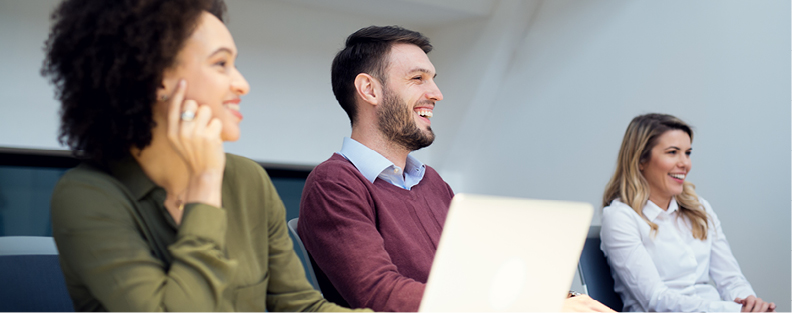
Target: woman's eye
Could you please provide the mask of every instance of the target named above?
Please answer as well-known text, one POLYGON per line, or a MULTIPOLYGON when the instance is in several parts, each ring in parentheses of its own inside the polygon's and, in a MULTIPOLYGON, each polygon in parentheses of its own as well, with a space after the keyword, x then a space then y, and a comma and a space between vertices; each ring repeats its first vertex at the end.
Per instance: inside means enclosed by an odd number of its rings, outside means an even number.
POLYGON ((689 156, 692 154, 692 151, 686 151, 686 155, 689 156))
POLYGON ((667 152, 670 154, 675 155, 677 151, 676 150, 672 150, 667 152))
POLYGON ((227 62, 225 61, 220 61, 214 64, 217 65, 218 65, 222 67, 226 67, 227 62))

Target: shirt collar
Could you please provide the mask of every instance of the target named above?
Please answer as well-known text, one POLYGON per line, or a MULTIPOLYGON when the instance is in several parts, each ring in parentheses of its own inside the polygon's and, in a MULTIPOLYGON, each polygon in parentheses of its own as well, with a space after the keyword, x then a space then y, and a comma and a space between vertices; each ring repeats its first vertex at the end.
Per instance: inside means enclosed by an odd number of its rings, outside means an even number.
MULTIPOLYGON (((351 138, 345 136, 341 149, 338 153, 350 161, 361 173, 368 180, 373 183, 379 175, 390 168, 392 172, 397 166, 379 153, 351 138)), ((409 182, 406 183, 410 187, 415 185, 422 179, 425 172, 425 165, 411 155, 408 155, 406 160, 405 169, 409 182)), ((401 175, 401 171, 397 174, 401 175)))
POLYGON ((650 200, 647 200, 647 204, 644 207, 642 211, 644 215, 648 220, 652 221, 657 218, 660 214, 664 212, 667 214, 671 214, 678 210, 678 205, 673 196, 669 204, 668 210, 664 210, 650 200))
POLYGON ((154 189, 158 187, 144 172, 139 164, 131 155, 121 160, 110 163, 109 168, 112 175, 118 179, 132 194, 137 200, 141 199, 154 189))
POLYGON ((338 153, 340 154, 350 161, 361 173, 368 180, 373 183, 379 174, 384 170, 394 164, 380 154, 355 140, 345 136, 341 149, 338 153))
POLYGON ((417 185, 422 179, 425 173, 426 165, 421 162, 417 159, 412 156, 408 154, 405 166, 405 186, 408 190, 413 186, 417 185))

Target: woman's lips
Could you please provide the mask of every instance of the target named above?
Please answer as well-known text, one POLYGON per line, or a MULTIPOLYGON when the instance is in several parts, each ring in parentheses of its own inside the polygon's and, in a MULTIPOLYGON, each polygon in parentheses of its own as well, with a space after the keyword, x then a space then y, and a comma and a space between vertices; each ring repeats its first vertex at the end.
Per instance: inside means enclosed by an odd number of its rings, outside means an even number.
POLYGON ((233 101, 227 102, 223 104, 224 108, 225 108, 234 115, 241 120, 244 118, 239 110, 239 101, 237 100, 238 101, 233 101))
POLYGON ((686 174, 682 173, 670 173, 669 176, 674 180, 680 183, 683 183, 686 176, 686 174))

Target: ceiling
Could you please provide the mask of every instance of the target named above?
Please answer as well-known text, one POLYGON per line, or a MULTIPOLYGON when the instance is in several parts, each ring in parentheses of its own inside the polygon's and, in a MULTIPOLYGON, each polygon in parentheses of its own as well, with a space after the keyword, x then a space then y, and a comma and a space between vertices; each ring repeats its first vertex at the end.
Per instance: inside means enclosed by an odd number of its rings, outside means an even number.
POLYGON ((343 13, 368 16, 394 23, 413 25, 423 27, 435 27, 472 18, 479 18, 489 16, 497 0, 330 0, 280 0, 295 5, 300 5, 343 13))

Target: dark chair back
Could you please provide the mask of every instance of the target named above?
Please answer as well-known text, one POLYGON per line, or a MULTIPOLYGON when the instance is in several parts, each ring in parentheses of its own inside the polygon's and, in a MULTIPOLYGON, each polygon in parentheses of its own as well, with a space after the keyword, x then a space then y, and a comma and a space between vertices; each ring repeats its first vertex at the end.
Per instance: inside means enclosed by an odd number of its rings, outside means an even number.
POLYGON ((582 252, 579 264, 580 277, 584 287, 590 297, 617 311, 623 311, 623 304, 621 298, 614 290, 614 281, 611 275, 611 271, 606 258, 600 248, 601 242, 599 236, 600 226, 592 226, 582 252))
POLYGON ((58 255, 51 237, 0 237, 0 280, 0 311, 11 311, 42 312, 46 311, 73 312, 73 305, 68 293, 59 262, 58 255))
POLYGON ((298 233, 297 234, 298 220, 300 218, 295 218, 288 221, 287 224, 289 230, 292 235, 296 240, 298 248, 304 257, 303 261, 308 263, 306 274, 308 279, 315 289, 321 292, 321 289, 318 284, 313 268, 313 261, 308 258, 308 254, 304 246, 298 233))
POLYGON ((298 246, 305 257, 306 261, 309 263, 308 270, 309 271, 308 276, 315 288, 320 291, 326 300, 345 307, 349 307, 348 302, 342 297, 323 272, 316 264, 309 253, 305 248, 297 232, 299 218, 295 218, 288 221, 288 227, 293 236, 297 239, 298 246))

